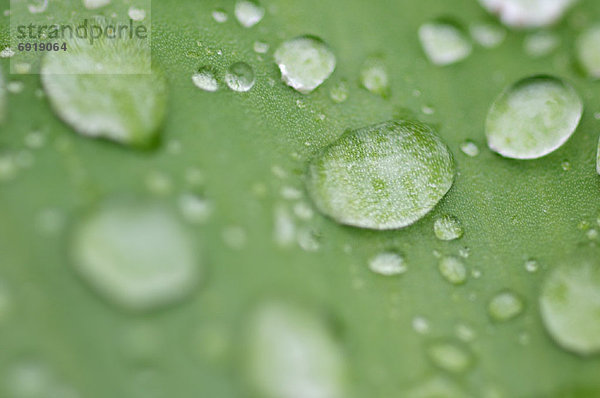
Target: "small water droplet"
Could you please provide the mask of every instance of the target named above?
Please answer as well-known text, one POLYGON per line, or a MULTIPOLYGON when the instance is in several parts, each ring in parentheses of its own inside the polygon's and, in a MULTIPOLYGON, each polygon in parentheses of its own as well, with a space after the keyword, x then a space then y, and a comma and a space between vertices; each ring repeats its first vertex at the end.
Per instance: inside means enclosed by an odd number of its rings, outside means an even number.
POLYGON ((420 334, 426 334, 429 332, 430 328, 428 320, 426 318, 419 316, 417 316, 413 318, 412 322, 412 326, 415 331, 416 332, 420 334))
POLYGON ((143 9, 132 6, 131 6, 128 11, 128 15, 133 21, 137 21, 138 22, 143 21, 146 17, 146 11, 143 9))
POLYGON ((253 49, 256 53, 263 54, 267 53, 269 49, 269 44, 266 43, 261 41, 255 41, 253 45, 253 49))
POLYGON ((213 19, 218 23, 223 23, 227 21, 228 19, 228 15, 225 10, 218 8, 220 9, 217 9, 213 10, 211 14, 213 19))
POLYGON ((479 149, 476 143, 470 140, 465 140, 460 146, 461 151, 465 154, 470 157, 474 157, 478 156, 479 152, 479 149))
POLYGON ((569 161, 565 161, 561 162, 561 168, 565 171, 569 171, 571 169, 571 165, 569 161))
POLYGON ((435 112, 434 108, 431 107, 426 105, 423 105, 421 108, 421 112, 426 115, 433 115, 435 112))
POLYGON ((472 38, 480 45, 486 48, 494 48, 499 46, 504 40, 506 36, 506 30, 499 26, 493 24, 485 23, 478 23, 470 26, 470 33, 472 38))
POLYGON ((456 327, 455 329, 456 335, 458 338, 464 342, 469 342, 473 341, 476 337, 476 334, 473 328, 463 323, 459 323, 456 327))
POLYGON ((512 292, 508 291, 503 291, 492 298, 488 305, 488 312, 493 320, 502 322, 507 321, 519 315, 523 311, 524 305, 522 299, 512 292))
POLYGON ((588 257, 584 256, 574 258, 566 265, 554 269, 544 282, 539 300, 541 313, 543 322, 548 332, 559 345, 565 349, 583 355, 592 355, 600 352, 600 269, 597 264, 597 253, 588 257))
POLYGON ((525 268, 527 272, 533 273, 537 271, 539 268, 539 264, 537 260, 533 259, 530 259, 525 262, 524 267, 525 268))
POLYGON ((597 239, 599 234, 598 230, 591 228, 586 233, 587 238, 591 240, 595 240, 597 239))
POLYGON ((265 13, 265 9, 255 0, 238 0, 235 5, 235 8, 234 12, 237 19, 242 26, 249 28, 255 25, 260 22, 263 18, 265 13))
POLYGON ((244 62, 237 62, 230 66, 225 76, 225 81, 228 87, 232 90, 238 92, 247 92, 254 86, 255 82, 255 75, 253 69, 249 65, 244 62))
POLYGON ((470 255, 470 248, 466 247, 462 247, 459 249, 459 253, 460 257, 464 258, 468 258, 470 255))
POLYGON ((7 83, 6 88, 7 91, 12 94, 17 94, 21 93, 24 89, 25 86, 23 82, 19 81, 11 81, 7 83))
POLYGON ((390 87, 389 77, 386 65, 382 59, 378 57, 369 57, 363 64, 360 71, 360 81, 362 86, 372 93, 386 97, 389 95, 390 87))
POLYGON ((346 101, 349 95, 349 91, 348 84, 345 80, 341 80, 335 84, 330 90, 330 97, 334 103, 341 103, 346 101))
POLYGON ((419 29, 419 36, 424 52, 432 63, 440 66, 452 64, 460 61, 469 56, 472 50, 472 46, 460 28, 454 24, 447 22, 437 21, 424 24, 419 29))
POLYGON ((533 33, 526 36, 523 44, 526 54, 534 58, 546 56, 553 52, 560 44, 560 38, 557 34, 547 31, 541 31, 533 33))
POLYGON ((184 193, 178 198, 178 203, 180 211, 185 220, 191 223, 200 224, 205 223, 211 215, 213 210, 213 206, 211 202, 206 199, 192 193, 184 193))
POLYGON ((581 118, 583 110, 583 105, 577 93, 569 84, 557 78, 549 76, 534 76, 520 81, 506 89, 496 100, 488 112, 486 124, 486 135, 490 149, 506 157, 518 159, 534 159, 547 155, 562 146, 574 132, 581 118))
POLYGON ((471 276, 475 279, 479 279, 482 275, 482 271, 479 269, 473 269, 471 272, 471 276))
POLYGON ((492 13, 498 15, 503 24, 511 27, 522 28, 540 27, 551 25, 561 19, 568 8, 575 2, 572 0, 555 0, 551 1, 545 0, 479 0, 483 7, 492 13))
POLYGON ((471 356, 465 349, 454 343, 442 341, 430 344, 427 349, 427 353, 432 362, 441 369, 453 373, 462 373, 468 369, 472 362, 471 356))
POLYGON ((138 311, 154 309, 173 302, 187 296, 195 285, 198 275, 198 261, 196 253, 184 228, 166 207, 158 204, 129 200, 113 201, 104 204, 79 221, 76 231, 72 236, 71 249, 74 268, 88 284, 109 301, 126 309, 138 311))
POLYGON ((145 179, 145 183, 148 190, 153 194, 159 196, 164 196, 170 194, 172 191, 172 183, 170 177, 162 172, 158 171, 151 171, 146 175, 145 179))
POLYGON ((403 256, 395 252, 383 252, 371 258, 368 263, 370 270, 381 275, 387 276, 391 276, 403 274, 407 271, 407 267, 406 262, 403 256))
POLYGON ((318 209, 340 223, 369 229, 397 229, 410 225, 430 211, 452 186, 454 178, 454 167, 452 157, 448 149, 431 128, 418 122, 401 120, 386 122, 346 132, 335 142, 321 151, 309 164, 307 180, 307 189, 318 209))
POLYGON ((435 236, 440 240, 449 241, 453 240, 458 239, 463 236, 463 230, 462 226, 460 222, 456 217, 449 215, 444 215, 436 219, 433 226, 435 236))
POLYGON ((330 49, 320 38, 313 36, 301 36, 296 38, 285 41, 278 47, 274 54, 275 60, 281 72, 282 80, 288 85, 301 93, 306 94, 310 93, 325 81, 334 71, 336 64, 336 59, 333 53, 330 49))
POLYGON ((467 276, 467 271, 466 267, 462 261, 458 258, 450 256, 447 256, 440 259, 438 267, 441 274, 447 281, 451 283, 456 285, 465 283, 467 276))
POLYGON ((199 69, 192 77, 193 83, 199 88, 205 91, 214 92, 218 90, 218 84, 215 73, 212 68, 205 66, 199 69))
POLYGON ((300 219, 304 220, 308 220, 312 218, 314 214, 312 207, 308 204, 304 202, 299 202, 294 205, 293 210, 294 214, 300 219))

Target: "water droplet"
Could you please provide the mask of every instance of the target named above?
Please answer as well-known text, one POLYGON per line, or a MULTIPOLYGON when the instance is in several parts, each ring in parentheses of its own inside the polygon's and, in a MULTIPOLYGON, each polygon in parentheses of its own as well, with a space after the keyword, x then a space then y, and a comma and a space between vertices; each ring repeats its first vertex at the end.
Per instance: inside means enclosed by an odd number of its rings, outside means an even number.
POLYGON ((470 342, 472 341, 476 338, 476 334, 472 327, 469 326, 463 323, 458 323, 460 324, 456 325, 455 331, 458 338, 464 342, 470 342))
POLYGON ((18 94, 22 92, 24 88, 25 87, 23 82, 19 81, 11 81, 7 83, 6 88, 7 91, 12 94, 18 94))
POLYGON ((591 240, 595 240, 597 239, 599 234, 597 230, 593 228, 590 228, 586 233, 587 238, 591 240))
POLYGON ((269 44, 266 43, 261 41, 255 41, 253 45, 253 49, 256 53, 263 54, 267 53, 269 49, 269 44))
POLYGON ((474 157, 478 156, 479 152, 479 150, 478 146, 474 142, 470 140, 465 140, 460 146, 461 151, 468 156, 473 157, 474 157))
POLYGON ((576 44, 577 57, 580 65, 589 76, 596 79, 600 79, 600 25, 595 25, 584 31, 579 37, 576 44))
POLYGON ((499 26, 491 24, 483 23, 478 23, 470 26, 470 32, 471 36, 477 43, 486 48, 494 48, 499 46, 504 40, 506 36, 506 30, 499 26))
POLYGON ((423 105, 421 108, 421 112, 426 115, 431 115, 435 113, 435 111, 431 106, 423 105))
POLYGON ((418 316, 413 318, 412 322, 412 326, 415 331, 416 332, 420 334, 426 334, 428 333, 430 328, 429 323, 424 317, 423 317, 418 316))
POLYGON ((110 0, 83 0, 84 6, 85 8, 90 9, 95 9, 100 8, 107 5, 112 1, 110 0))
POLYGON ((137 200, 129 200, 117 201, 113 200, 101 206, 80 221, 72 238, 73 266, 88 284, 109 301, 126 309, 138 311, 148 310, 163 306, 187 296, 195 285, 198 275, 198 260, 194 249, 183 227, 167 208, 156 203, 144 203, 137 200))
POLYGON ((269 398, 285 398, 316 397, 339 398, 346 396, 345 391, 346 370, 342 351, 327 325, 317 316, 301 308, 283 303, 274 302, 264 304, 253 313, 250 319, 246 336, 246 358, 244 362, 247 380, 257 396, 269 398))
POLYGON ((231 226, 225 228, 222 233, 223 239, 226 245, 232 249, 236 250, 240 250, 244 248, 246 244, 247 240, 247 236, 245 231, 242 227, 236 226, 231 226))
POLYGON ((166 94, 167 86, 164 74, 154 68, 151 74, 138 74, 150 66, 150 49, 141 39, 119 40, 100 39, 92 45, 85 39, 67 39, 68 52, 48 52, 43 59, 41 73, 42 82, 53 109, 62 119, 79 133, 86 136, 106 138, 130 146, 148 146, 154 143, 166 111, 166 94), (94 65, 102 74, 90 74, 90 65, 94 65))
POLYGON ((459 255, 463 258, 468 258, 470 255, 470 248, 466 247, 463 247, 459 249, 459 255))
POLYGON ((430 127, 418 122, 401 120, 386 122, 346 132, 337 141, 325 148, 310 162, 307 179, 308 191, 318 209, 340 223, 369 229, 397 229, 412 224, 430 211, 452 186, 455 173, 452 156, 447 148, 430 127))
POLYGON ((454 24, 447 22, 438 21, 424 24, 419 29, 419 36, 424 52, 432 63, 443 66, 458 62, 469 56, 472 50, 472 46, 461 29, 454 24))
POLYGON ((537 271, 539 268, 539 263, 534 259, 530 259, 525 262, 524 267, 525 268, 527 272, 533 273, 537 271))
POLYGON ((287 209, 284 206, 280 205, 275 207, 274 214, 274 240, 281 246, 288 246, 294 241, 296 234, 296 227, 294 222, 287 209))
POLYGON ((349 95, 349 90, 347 82, 345 80, 341 80, 334 85, 330 90, 330 97, 334 103, 341 103, 346 101, 349 95))
POLYGON ((505 157, 520 159, 534 159, 547 155, 562 146, 574 132, 580 120, 583 110, 583 105, 578 95, 570 85, 560 79, 548 76, 534 76, 520 81, 506 89, 495 101, 488 113, 486 124, 486 134, 489 147, 494 151, 505 157))
POLYGON ((560 44, 560 38, 557 34, 547 31, 542 31, 533 33, 526 36, 523 44, 526 54, 534 58, 546 56, 553 52, 560 44))
POLYGON ((215 9, 211 14, 213 19, 218 23, 223 23, 227 21, 228 19, 228 15, 224 10, 219 8, 220 9, 215 9))
POLYGON ((503 321, 507 321, 519 315, 523 311, 524 305, 522 299, 512 292, 508 291, 503 291, 492 298, 488 306, 488 312, 492 319, 503 322, 503 321))
POLYGON ((192 77, 193 83, 199 88, 205 91, 214 92, 218 90, 218 84, 215 73, 212 68, 205 66, 199 69, 192 77))
POLYGON ((460 222, 456 217, 449 215, 444 215, 436 219, 433 227, 435 235, 438 239, 446 241, 454 240, 462 237, 463 233, 463 229, 460 222))
POLYGON ((288 85, 301 93, 306 94, 310 93, 325 81, 334 71, 336 64, 336 58, 330 49, 321 39, 314 36, 302 36, 285 41, 278 47, 274 54, 275 60, 281 72, 282 80, 288 85))
POLYGON ((453 373, 461 373, 467 370, 470 366, 472 362, 471 356, 465 349, 454 343, 442 341, 428 345, 427 354, 435 365, 444 370, 453 373))
POLYGON ((389 95, 390 85, 387 68, 381 58, 377 57, 370 57, 364 62, 360 71, 360 81, 362 86, 372 93, 386 97, 389 95))
POLYGON ((299 218, 303 220, 308 220, 312 218, 314 214, 312 207, 308 204, 304 202, 299 202, 294 205, 293 210, 294 214, 299 218))
POLYGON ((564 171, 569 171, 571 169, 571 165, 569 161, 564 161, 562 162, 561 163, 561 167, 563 170, 564 171))
POLYGON ((146 175, 145 179, 145 183, 148 190, 153 194, 159 196, 164 196, 170 194, 172 190, 172 183, 170 177, 162 172, 158 171, 151 171, 146 175))
POLYGON ((235 9, 234 12, 237 19, 242 26, 249 28, 255 25, 261 21, 265 14, 265 10, 257 1, 253 0, 238 0, 235 5, 235 9))
POLYGON ((600 271, 596 254, 589 259, 581 258, 570 260, 568 266, 556 267, 544 282, 539 300, 542 319, 547 331, 560 346, 567 350, 583 355, 595 354, 600 352, 600 271))
POLYGON ((297 234, 297 242, 301 249, 308 252, 315 252, 319 250, 321 244, 320 241, 320 234, 316 231, 312 229, 308 228, 301 228, 297 234))
POLYGON ((128 16, 134 21, 143 21, 146 17, 146 11, 143 9, 132 6, 131 6, 128 11, 128 16))
POLYGON ((178 203, 180 211, 185 220, 191 223, 200 224, 205 223, 211 215, 213 210, 213 206, 211 202, 206 199, 191 193, 186 193, 179 196, 178 203))
POLYGON ((255 82, 255 75, 253 69, 247 64, 243 62, 237 62, 230 66, 225 76, 225 81, 228 87, 232 90, 238 92, 247 92, 254 86, 255 82))
POLYGON ((567 9, 575 2, 572 0, 555 0, 551 1, 545 0, 479 0, 483 7, 492 13, 498 15, 503 24, 512 27, 522 28, 529 27, 540 27, 550 25, 562 18, 567 9))
POLYGON ((370 270, 381 275, 390 276, 404 274, 407 270, 407 266, 405 260, 403 256, 397 253, 393 252, 383 252, 370 259, 368 264, 370 270))
POLYGON ((294 187, 288 186, 283 186, 280 192, 282 198, 289 200, 293 200, 300 199, 302 196, 302 192, 298 189, 294 187))
POLYGON ((440 272, 443 277, 449 282, 453 284, 461 284, 465 282, 467 277, 467 271, 466 267, 462 261, 458 258, 451 256, 446 256, 441 259, 438 266, 440 272))

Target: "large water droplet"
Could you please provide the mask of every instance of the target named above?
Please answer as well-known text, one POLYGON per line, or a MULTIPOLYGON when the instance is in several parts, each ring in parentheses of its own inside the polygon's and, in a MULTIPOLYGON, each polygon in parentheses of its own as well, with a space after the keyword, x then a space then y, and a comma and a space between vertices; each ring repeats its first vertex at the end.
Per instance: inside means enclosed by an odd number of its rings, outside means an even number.
POLYGON ((398 253, 392 252, 382 252, 369 260, 369 269, 374 272, 382 275, 389 276, 398 275, 406 272, 407 268, 404 257, 398 253))
POLYGON ((213 92, 218 90, 218 84, 215 73, 212 68, 204 66, 200 68, 192 77, 193 83, 199 88, 205 91, 213 92))
POLYGON ((225 81, 227 85, 231 90, 239 92, 246 92, 250 90, 254 85, 255 81, 255 75, 253 69, 249 65, 244 62, 237 62, 230 66, 225 76, 225 81))
POLYGON ((431 344, 427 349, 427 354, 435 365, 446 371, 454 373, 461 373, 468 369, 472 361, 471 355, 458 345, 451 342, 442 341, 431 344))
POLYGON ((345 365, 341 349, 328 328, 320 318, 311 313, 292 305, 274 302, 261 306, 253 315, 250 321, 247 334, 247 356, 245 362, 248 381, 257 396, 268 398, 297 398, 316 397, 339 398, 346 396, 344 392, 345 376, 345 365))
POLYGON ((187 296, 196 284, 199 271, 196 253, 184 228, 167 208, 159 204, 125 200, 109 202, 101 206, 80 221, 73 236, 72 251, 75 269, 92 287, 108 300, 124 308, 132 310, 147 310, 163 306, 187 296))
POLYGON ((519 315, 523 311, 524 305, 522 299, 512 292, 508 291, 504 291, 491 298, 493 299, 489 302, 488 309, 489 314, 495 321, 507 321, 519 315))
POLYGON ((559 20, 574 1, 572 0, 478 0, 486 10, 497 15, 505 25, 513 27, 538 27, 550 25, 559 20))
POLYGON ((430 211, 452 186, 455 173, 452 156, 447 148, 430 127, 415 121, 398 120, 386 122, 346 132, 336 141, 322 150, 310 163, 307 178, 307 188, 318 209, 340 223, 369 229, 397 229, 412 224, 430 211))
POLYGON ((559 345, 568 350, 583 355, 588 355, 600 353, 600 270, 598 266, 597 255, 588 260, 576 260, 571 264, 554 269, 544 283, 539 300, 541 313, 544 324, 549 333, 559 345))
POLYGON ((321 84, 333 73, 336 63, 336 59, 333 53, 327 45, 319 38, 312 36, 302 36, 283 42, 277 49, 274 54, 275 60, 281 72, 283 81, 290 86, 303 94, 307 94, 314 90, 321 84))
POLYGON ((447 65, 455 63, 464 59, 472 52, 472 46, 466 36, 459 27, 452 23, 439 21, 424 24, 419 29, 419 36, 423 50, 432 63, 439 65, 447 65))
POLYGON ((456 217, 448 215, 444 215, 436 219, 433 227, 435 235, 438 239, 448 241, 457 239, 463 236, 463 229, 460 222, 456 217))
POLYGON ((586 73, 591 77, 596 79, 600 79, 600 25, 595 25, 584 31, 579 37, 576 44, 577 55, 579 63, 586 73))
POLYGON ((235 9, 234 12, 237 19, 241 25, 247 28, 251 27, 255 25, 261 21, 265 14, 265 10, 257 1, 253 0, 238 0, 235 5, 235 9))
POLYGON ((442 258, 439 263, 438 267, 441 274, 447 281, 453 284, 461 284, 465 282, 467 277, 467 270, 463 262, 459 258, 451 256, 447 256, 442 258))
POLYGON ((580 120, 583 110, 582 102, 575 90, 568 84, 560 79, 548 76, 535 76, 519 81, 506 89, 495 101, 488 113, 486 124, 486 134, 489 147, 496 152, 506 157, 520 159, 534 159, 549 154, 563 145, 574 132, 580 120))
POLYGON ((136 74, 149 67, 150 50, 141 39, 123 39, 117 40, 101 39, 92 45, 86 39, 67 39, 68 52, 48 52, 44 58, 41 71, 43 85, 54 111, 80 134, 93 137, 103 137, 123 144, 135 146, 147 146, 153 143, 165 114, 167 85, 163 74, 155 70, 150 74, 136 74), (90 70, 95 70, 100 74, 90 74, 90 70))
POLYGON ((378 57, 370 57, 364 63, 360 71, 360 81, 362 86, 371 92, 385 97, 389 95, 390 85, 387 69, 382 59, 378 57))

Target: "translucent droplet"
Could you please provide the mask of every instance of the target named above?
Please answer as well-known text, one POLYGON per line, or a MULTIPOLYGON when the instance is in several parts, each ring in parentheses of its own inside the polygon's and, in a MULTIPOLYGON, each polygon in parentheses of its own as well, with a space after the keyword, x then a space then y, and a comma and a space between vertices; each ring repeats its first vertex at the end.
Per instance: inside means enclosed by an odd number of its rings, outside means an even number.
POLYGON ((213 19, 218 23, 223 23, 227 21, 228 19, 228 14, 222 9, 215 9, 211 14, 213 19))
POLYGON ((504 40, 506 36, 506 30, 499 26, 491 24, 483 23, 478 24, 470 25, 470 33, 472 38, 480 45, 486 48, 494 48, 499 46, 504 40))
POLYGON ((131 6, 128 11, 128 16, 134 21, 143 21, 146 17, 146 11, 143 9, 132 6, 131 6))
POLYGON ((449 215, 444 215, 436 219, 433 227, 435 235, 438 239, 446 241, 454 240, 462 237, 463 233, 463 229, 460 222, 456 217, 449 215))
POLYGON ((314 314, 292 305, 276 302, 264 304, 253 313, 250 319, 246 336, 246 344, 245 373, 250 386, 257 396, 268 398, 296 398, 315 397, 340 398, 345 397, 346 372, 344 359, 340 346, 325 323, 314 314))
POLYGON ((321 238, 318 232, 313 229, 309 228, 301 228, 297 234, 297 240, 298 244, 302 250, 309 252, 314 252, 318 251, 321 245, 320 239, 321 238))
POLYGON ((470 140, 465 140, 460 146, 461 151, 468 156, 473 157, 474 157, 478 156, 479 152, 479 148, 478 147, 474 142, 470 140))
POLYGON ((235 5, 235 9, 234 12, 237 19, 241 25, 247 28, 251 27, 255 25, 261 21, 265 14, 265 10, 257 1, 253 0, 238 0, 235 5))
POLYGON ((393 252, 382 252, 369 260, 369 269, 372 271, 381 275, 390 276, 404 274, 407 270, 407 266, 405 260, 403 256, 397 253, 393 252))
POLYGON ((597 256, 590 256, 590 259, 575 259, 567 265, 554 269, 544 283, 539 300, 541 313, 544 325, 549 333, 558 344, 565 349, 583 355, 592 355, 600 352, 600 270, 597 260, 597 256))
POLYGON ((505 157, 520 159, 534 159, 547 155, 562 146, 574 132, 580 121, 583 110, 583 104, 575 90, 568 84, 560 79, 548 76, 534 76, 520 81, 506 89, 496 100, 488 112, 486 123, 486 134, 489 147, 494 151, 505 157))
POLYGON ((455 331, 458 338, 464 342, 469 342, 473 341, 476 337, 476 334, 473 328, 463 323, 459 323, 461 324, 456 325, 455 331))
POLYGON ((389 95, 390 85, 387 68, 381 58, 377 57, 370 57, 364 63, 360 71, 360 82, 362 86, 372 93, 385 97, 389 95))
POLYGON ((308 220, 312 218, 314 214, 312 207, 308 204, 303 202, 299 202, 294 205, 293 210, 294 214, 299 218, 303 220, 308 220))
POLYGON ((522 299, 512 292, 508 291, 504 291, 493 297, 488 306, 488 312, 492 319, 503 322, 503 321, 507 321, 519 315, 523 311, 524 305, 522 299))
POLYGON ((40 0, 38 1, 28 5, 28 9, 30 13, 34 14, 41 13, 45 12, 48 6, 48 0, 40 0))
POLYGON ((280 205, 276 207, 274 213, 274 240, 281 246, 288 246, 294 241, 296 234, 296 226, 288 210, 284 206, 280 205))
POLYGON ((90 9, 95 9, 100 8, 109 4, 110 4, 111 0, 83 0, 84 6, 85 8, 90 9))
POLYGON ((346 101, 349 95, 349 90, 347 82, 345 80, 341 80, 333 86, 330 90, 330 97, 334 103, 341 103, 346 101))
POLYGON ((267 43, 260 41, 255 41, 253 45, 253 48, 256 53, 263 54, 267 53, 269 49, 269 45, 267 43))
POLYGON ((154 143, 160 126, 165 116, 167 87, 164 75, 154 67, 151 74, 136 74, 149 67, 150 49, 140 39, 122 40, 101 39, 92 45, 87 40, 74 38, 67 41, 69 52, 48 52, 43 59, 41 75, 43 85, 54 111, 80 134, 92 137, 103 137, 129 146, 148 146, 154 143), (103 73, 104 74, 89 74, 92 65, 103 73), (100 40, 111 41, 106 43, 100 40))
POLYGON ((454 373, 461 373, 467 370, 470 366, 472 362, 471 355, 458 345, 450 342, 437 342, 430 345, 427 349, 427 354, 435 365, 446 371, 454 373))
POLYGON ((205 223, 211 215, 214 207, 210 201, 197 195, 190 193, 186 193, 179 196, 178 204, 182 215, 187 222, 200 224, 205 223))
POLYGON ((536 260, 532 259, 525 261, 524 268, 525 268, 527 272, 533 273, 537 271, 539 268, 539 264, 536 260))
POLYGON ((22 92, 24 88, 25 87, 23 82, 19 81, 11 81, 6 85, 6 89, 9 93, 14 94, 18 94, 22 92))
POLYGON ((319 38, 312 36, 301 36, 296 38, 285 41, 278 47, 274 54, 275 60, 280 69, 283 81, 288 85, 301 93, 306 94, 310 93, 325 81, 334 71, 336 64, 336 59, 333 53, 327 45, 319 38))
POLYGON ((228 87, 232 90, 238 92, 247 92, 254 86, 255 82, 255 75, 253 69, 249 65, 244 62, 237 62, 230 66, 225 76, 225 81, 228 87))
POLYGON ((148 190, 153 194, 159 196, 166 196, 172 192, 172 182, 169 176, 160 171, 150 171, 145 178, 145 183, 148 190))
POLYGON ((421 44, 425 53, 431 62, 437 65, 447 65, 455 63, 464 59, 469 56, 472 50, 472 46, 465 35, 460 28, 451 23, 439 21, 424 24, 419 29, 419 36, 421 44))
POLYGON ((80 221, 73 235, 71 248, 75 269, 89 285, 109 301, 126 309, 138 311, 148 310, 163 306, 187 296, 195 285, 198 277, 199 265, 195 251, 184 228, 167 208, 159 204, 125 200, 106 203, 91 213, 80 221))
POLYGON ((218 84, 215 73, 212 68, 206 66, 201 68, 192 76, 192 80, 195 85, 199 88, 205 91, 214 92, 218 90, 218 84))
POLYGON ((412 322, 412 326, 415 331, 416 332, 420 334, 424 334, 428 333, 430 328, 429 323, 425 318, 418 316, 413 318, 412 322))
POLYGON ((467 270, 465 265, 459 258, 451 256, 447 256, 442 258, 439 263, 438 267, 441 274, 447 281, 453 284, 461 284, 465 282, 467 277, 467 270))
POLYGON ((599 233, 596 229, 592 228, 586 232, 586 234, 587 238, 591 240, 595 240, 598 238, 599 234, 599 233))
POLYGON ((556 22, 561 19, 565 12, 575 1, 572 0, 479 0, 483 7, 487 9, 490 13, 496 14, 505 25, 519 28, 548 26, 556 22))
POLYGON ((591 77, 596 79, 600 79, 600 25, 594 25, 583 32, 577 40, 576 47, 577 55, 579 63, 586 73, 591 77))
POLYGON ((541 31, 539 32, 531 33, 525 37, 524 44, 524 49, 527 54, 532 57, 542 57, 550 54, 560 45, 560 38, 557 34, 547 31, 541 31))
POLYGON ((318 209, 340 223, 369 229, 397 229, 412 224, 430 211, 452 186, 455 173, 452 156, 446 146, 437 136, 431 128, 419 122, 401 120, 386 122, 346 132, 337 141, 325 148, 310 162, 307 179, 308 191, 318 209))
POLYGON ((564 161, 562 162, 561 163, 561 167, 563 170, 564 171, 569 171, 571 169, 571 165, 569 161, 564 161))

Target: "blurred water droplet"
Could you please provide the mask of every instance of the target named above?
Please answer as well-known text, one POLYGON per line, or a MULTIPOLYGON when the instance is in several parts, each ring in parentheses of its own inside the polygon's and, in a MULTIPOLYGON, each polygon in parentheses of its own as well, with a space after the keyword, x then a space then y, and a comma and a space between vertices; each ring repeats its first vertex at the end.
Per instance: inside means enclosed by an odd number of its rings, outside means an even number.
POLYGON ((184 193, 179 197, 178 202, 179 208, 184 219, 191 223, 201 224, 206 222, 212 214, 213 206, 209 200, 191 193, 184 193))
POLYGON ((436 219, 433 226, 435 236, 440 240, 449 241, 453 240, 458 239, 463 236, 463 230, 462 226, 460 222, 456 217, 449 215, 444 215, 437 218, 436 219))
POLYGON ((575 1, 573 0, 554 0, 550 1, 546 0, 479 0, 483 7, 492 13, 498 15, 503 24, 511 27, 524 28, 548 26, 558 21, 575 1))
POLYGON ((0 58, 10 58, 15 55, 15 53, 10 47, 6 47, 1 51, 0 52, 0 58))
POLYGON ((320 241, 320 236, 318 232, 310 228, 300 228, 297 233, 297 242, 301 249, 308 252, 315 252, 319 250, 321 244, 320 241))
POLYGON ((452 64, 460 61, 469 56, 472 50, 472 46, 460 28, 453 24, 447 22, 437 21, 424 24, 419 29, 419 36, 424 52, 432 63, 442 66, 452 64))
POLYGON ((371 258, 368 263, 370 270, 381 275, 388 276, 400 275, 406 272, 408 268, 404 257, 400 254, 395 252, 391 252, 383 252, 371 258))
POLYGON ((541 31, 533 33, 526 36, 523 44, 526 54, 534 58, 546 56, 553 52, 560 44, 560 38, 557 34, 547 31, 541 31))
POLYGON ((213 19, 218 23, 223 23, 227 21, 228 19, 228 15, 224 10, 219 8, 220 9, 217 9, 213 10, 211 14, 213 19))
POLYGON ((461 284, 465 282, 467 277, 467 271, 466 267, 462 261, 458 258, 450 256, 445 256, 439 261, 438 268, 442 276, 449 282, 456 285, 461 284))
POLYGON ((485 23, 478 23, 470 26, 470 32, 471 36, 477 43, 486 48, 494 48, 499 46, 504 40, 506 36, 506 30, 499 26, 491 24, 485 23))
POLYGON ((363 64, 360 71, 360 81, 362 86, 372 93, 386 97, 389 95, 390 87, 390 83, 387 68, 383 60, 378 57, 369 57, 363 64))
POLYGON ((456 327, 455 329, 456 335, 458 338, 464 342, 469 342, 473 341, 476 337, 476 333, 472 327, 463 323, 459 323, 456 327))
POLYGON ((330 90, 330 97, 334 103, 341 103, 346 101, 349 95, 349 91, 348 84, 345 80, 341 80, 335 84, 330 90))
POLYGON ((525 262, 524 267, 525 268, 527 272, 533 273, 537 271, 539 268, 539 263, 534 259, 530 259, 525 262))
POLYGON ((419 316, 417 316, 413 318, 412 322, 412 326, 415 331, 416 332, 420 334, 425 334, 429 333, 430 328, 428 320, 423 317, 419 316))
POLYGON ((600 79, 600 25, 594 25, 585 30, 579 37, 576 44, 577 57, 580 65, 589 76, 596 79, 600 79))
POLYGON ((514 293, 510 291, 503 291, 492 298, 488 305, 488 312, 493 320, 502 322, 507 321, 519 315, 523 311, 524 305, 522 299, 514 293))
POLYGON ((254 70, 249 65, 244 62, 237 62, 230 66, 225 76, 225 81, 228 87, 232 90, 238 92, 247 92, 254 86, 255 82, 255 77, 254 70))
POLYGON ((471 356, 465 349, 454 343, 441 341, 443 342, 436 342, 429 345, 427 349, 427 353, 429 357, 435 365, 444 370, 453 373, 461 373, 467 370, 470 366, 472 362, 471 356))
POLYGON ((296 234, 296 227, 294 222, 292 218, 287 209, 284 206, 280 205, 276 207, 274 213, 274 239, 279 245, 284 246, 288 246, 294 241, 296 234))
POLYGON ((222 232, 222 236, 224 241, 226 245, 235 250, 240 250, 244 248, 247 242, 247 238, 246 231, 242 227, 236 226, 230 226, 225 228, 222 232))
POLYGON ((215 73, 212 68, 205 66, 199 69, 192 77, 193 83, 199 88, 205 91, 214 92, 218 90, 218 84, 215 73))
POLYGON ((131 6, 128 11, 128 15, 133 21, 137 21, 138 22, 143 21, 146 17, 146 11, 143 9, 132 6, 131 6))
POLYGON ((267 43, 260 41, 255 41, 253 45, 253 49, 256 53, 263 54, 267 53, 269 49, 269 45, 267 43))
POLYGON ((304 220, 308 220, 312 218, 314 214, 312 207, 308 204, 304 202, 299 202, 294 205, 293 210, 294 214, 300 219, 304 220))
POLYGON ((235 8, 234 12, 237 19, 242 26, 249 28, 255 25, 260 22, 263 18, 265 13, 265 9, 255 0, 238 0, 235 5, 235 8))

